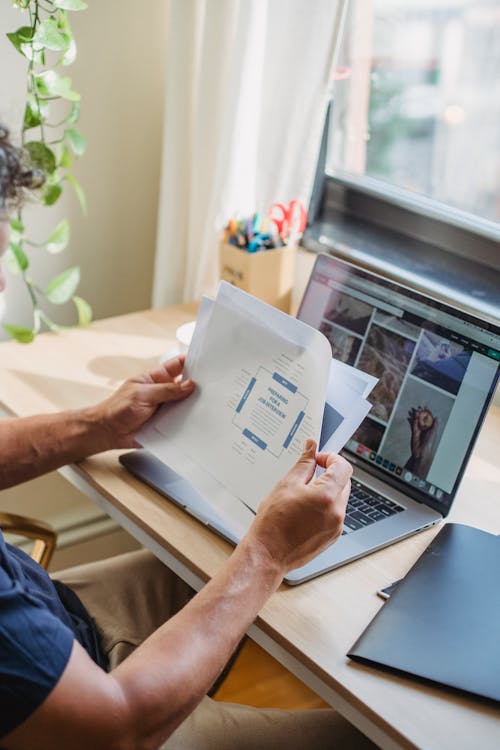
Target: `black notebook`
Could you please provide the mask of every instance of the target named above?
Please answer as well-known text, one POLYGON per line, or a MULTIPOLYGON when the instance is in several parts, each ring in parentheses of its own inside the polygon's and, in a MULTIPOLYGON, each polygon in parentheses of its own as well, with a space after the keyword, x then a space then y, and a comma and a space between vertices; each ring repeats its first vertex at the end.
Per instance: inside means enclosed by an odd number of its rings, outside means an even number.
POLYGON ((500 538, 478 529, 458 524, 447 523, 442 529, 351 649, 347 656, 358 662, 396 670, 500 702, 500 538))

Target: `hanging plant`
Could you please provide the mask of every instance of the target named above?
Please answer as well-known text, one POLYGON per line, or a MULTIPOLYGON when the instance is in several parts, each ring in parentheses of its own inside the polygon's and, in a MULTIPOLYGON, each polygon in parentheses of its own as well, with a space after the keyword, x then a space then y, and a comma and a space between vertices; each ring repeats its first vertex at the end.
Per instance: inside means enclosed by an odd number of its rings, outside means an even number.
MULTIPOLYGON (((27 89, 22 131, 22 146, 29 155, 33 168, 41 172, 43 185, 35 192, 42 205, 51 206, 58 201, 66 184, 71 186, 75 193, 85 214, 86 204, 84 191, 71 171, 74 159, 79 157, 85 152, 85 140, 77 125, 80 114, 80 95, 72 88, 71 79, 64 74, 65 68, 73 63, 76 57, 76 47, 68 17, 68 12, 84 10, 87 6, 83 0, 14 0, 13 4, 27 15, 25 24, 7 36, 15 48, 27 60, 27 89)), ((72 300, 75 306, 79 325, 87 325, 91 320, 92 312, 88 303, 76 294, 80 279, 80 269, 76 267, 65 269, 42 289, 30 275, 30 253, 44 250, 50 254, 58 254, 68 246, 70 239, 70 225, 66 218, 61 219, 44 243, 35 242, 29 238, 21 206, 10 221, 10 242, 5 258, 7 268, 13 273, 21 276, 26 286, 33 309, 33 326, 29 328, 8 324, 3 326, 12 338, 27 344, 45 327, 53 331, 63 328, 51 319, 42 305, 46 300, 55 305, 62 305, 72 300)))

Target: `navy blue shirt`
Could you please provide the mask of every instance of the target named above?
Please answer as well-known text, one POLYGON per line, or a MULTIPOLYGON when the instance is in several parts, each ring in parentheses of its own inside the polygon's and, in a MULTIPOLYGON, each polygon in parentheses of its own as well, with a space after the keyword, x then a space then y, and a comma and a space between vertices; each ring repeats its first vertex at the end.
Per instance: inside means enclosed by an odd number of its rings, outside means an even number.
POLYGON ((74 640, 78 640, 96 663, 107 668, 93 620, 74 592, 59 582, 52 581, 46 572, 25 553, 7 544, 0 531, 0 738, 6 735, 31 715, 42 703, 58 682, 69 660, 74 640))

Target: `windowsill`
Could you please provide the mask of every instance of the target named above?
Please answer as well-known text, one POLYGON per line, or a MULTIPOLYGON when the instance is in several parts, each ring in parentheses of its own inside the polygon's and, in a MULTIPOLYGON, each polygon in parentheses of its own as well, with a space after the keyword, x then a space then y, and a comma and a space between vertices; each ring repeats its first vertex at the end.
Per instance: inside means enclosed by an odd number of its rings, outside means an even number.
POLYGON ((301 243, 304 247, 315 252, 330 252, 392 279, 492 321, 497 324, 500 317, 500 271, 455 254, 443 249, 403 235, 397 232, 345 214, 339 211, 330 211, 331 222, 316 222, 313 227, 307 229, 301 243))

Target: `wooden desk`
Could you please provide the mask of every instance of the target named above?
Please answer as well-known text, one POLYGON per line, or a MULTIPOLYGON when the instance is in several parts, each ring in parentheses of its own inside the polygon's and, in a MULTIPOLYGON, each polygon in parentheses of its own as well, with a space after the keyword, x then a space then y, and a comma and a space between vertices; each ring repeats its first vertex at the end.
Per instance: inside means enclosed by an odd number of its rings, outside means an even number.
MULTIPOLYGON (((438 530, 432 529, 293 589, 283 586, 268 602, 249 634, 288 668, 383 748, 468 749, 486 750, 500 747, 500 710, 474 700, 351 663, 344 655, 382 604, 374 592, 404 575, 438 530)), ((86 329, 42 336, 28 346, 11 343, 1 344, 0 399, 6 410, 19 416, 92 404, 107 395, 124 378, 155 365, 160 355, 175 345, 174 331, 178 325, 193 318, 194 306, 179 306, 165 310, 139 313, 98 322, 86 329)), ((79 465, 62 469, 62 473, 194 587, 198 588, 221 567, 231 547, 150 489, 126 473, 117 460, 117 451, 90 458, 79 465)), ((500 409, 491 410, 453 508, 452 518, 500 534, 500 470, 497 447, 500 439, 500 409)))

